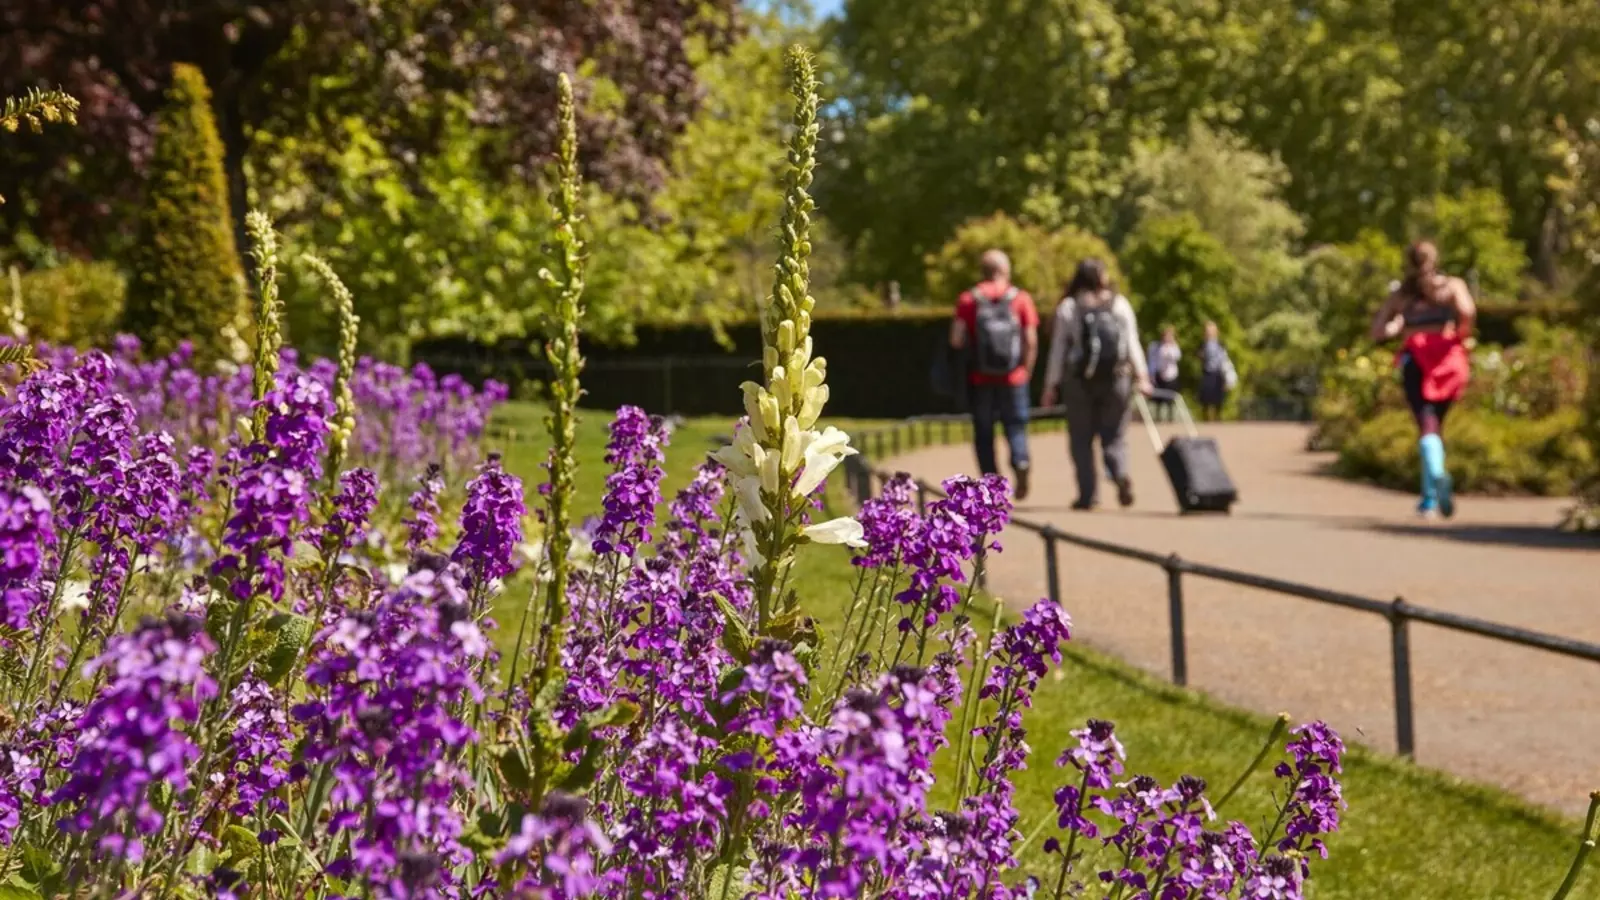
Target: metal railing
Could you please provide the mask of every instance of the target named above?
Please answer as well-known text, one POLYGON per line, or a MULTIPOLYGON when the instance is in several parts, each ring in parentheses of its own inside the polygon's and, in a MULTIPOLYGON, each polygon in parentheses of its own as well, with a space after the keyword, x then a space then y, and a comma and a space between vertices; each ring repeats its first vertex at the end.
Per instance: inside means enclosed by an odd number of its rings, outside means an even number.
MULTIPOLYGON (((1052 525, 1013 516, 1009 525, 1037 535, 1043 542, 1047 596, 1055 602, 1062 602, 1062 581, 1058 547, 1063 543, 1160 567, 1166 572, 1172 682, 1182 687, 1188 684, 1184 578, 1189 576, 1243 586, 1380 616, 1390 625, 1393 686, 1398 752, 1407 757, 1414 757, 1415 731, 1410 635, 1410 623, 1417 622, 1452 631, 1600 663, 1600 645, 1407 603, 1401 596, 1387 601, 1207 564, 1063 531, 1052 525)), ((919 416, 861 434, 857 441, 860 454, 845 460, 848 483, 858 504, 873 497, 873 480, 886 481, 896 473, 875 469, 871 460, 897 455, 920 440, 920 445, 951 442, 957 428, 968 421, 964 415, 950 414, 919 416)), ((914 481, 919 509, 925 509, 929 498, 944 496, 940 488, 918 479, 914 481)), ((1033 422, 1059 420, 1060 409, 1033 410, 1033 422)))

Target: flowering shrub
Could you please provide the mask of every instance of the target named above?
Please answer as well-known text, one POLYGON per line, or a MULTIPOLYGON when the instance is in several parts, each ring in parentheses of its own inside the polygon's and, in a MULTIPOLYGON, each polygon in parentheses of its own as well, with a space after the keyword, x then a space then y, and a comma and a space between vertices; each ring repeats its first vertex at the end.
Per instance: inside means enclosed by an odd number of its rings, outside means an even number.
MULTIPOLYGON (((261 285, 255 363, 231 375, 199 376, 178 357, 140 363, 129 344, 112 354, 46 351, 50 369, 25 379, 0 413, 0 545, 5 611, 0 650, 6 716, 0 723, 0 853, 9 896, 344 898, 1024 897, 1053 889, 1018 864, 1022 843, 1012 777, 1030 761, 1024 714, 1071 634, 1067 612, 1046 600, 1006 627, 975 627, 975 578, 1010 517, 1009 486, 1000 478, 949 480, 945 498, 918 512, 903 477, 852 517, 814 520, 828 473, 853 452, 843 431, 817 425, 827 399, 826 365, 809 338, 807 186, 816 135, 816 92, 808 57, 792 55, 798 106, 777 283, 763 314, 768 348, 736 441, 707 462, 658 518, 667 427, 627 407, 614 420, 601 518, 571 529, 572 407, 578 396, 576 337, 582 282, 570 91, 564 81, 560 242, 563 324, 550 343, 559 374, 549 478, 533 526, 544 532, 526 572, 524 485, 492 456, 474 467, 456 525, 442 515, 447 475, 460 470, 498 393, 350 359, 305 365, 275 348, 274 287, 261 285), (849 544, 861 575, 844 632, 827 641, 804 613, 791 568, 810 543, 849 544), (955 761, 956 802, 940 809, 931 801, 937 758, 955 761), (489 617, 497 594, 528 590, 514 629, 489 617), (386 507, 384 490, 411 493, 386 507)), ((1113 726, 1091 720, 1061 756, 1053 896, 1296 898, 1340 817, 1340 739, 1319 722, 1297 729, 1280 765, 1277 820, 1263 833, 1219 818, 1201 780, 1128 777, 1113 726), (1093 872, 1083 851, 1094 844, 1116 864, 1093 872)), ((1278 748, 1278 729, 1244 777, 1278 748)))

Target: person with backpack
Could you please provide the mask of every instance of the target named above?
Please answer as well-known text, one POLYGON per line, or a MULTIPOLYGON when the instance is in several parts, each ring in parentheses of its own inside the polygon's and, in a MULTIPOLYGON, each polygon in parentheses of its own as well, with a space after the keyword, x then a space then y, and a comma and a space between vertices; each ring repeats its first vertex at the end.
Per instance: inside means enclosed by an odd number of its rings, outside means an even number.
POLYGON ((994 249, 984 252, 980 264, 984 280, 959 296, 948 342, 952 348, 965 353, 977 461, 982 474, 998 474, 994 432, 995 424, 1002 424, 1008 444, 1016 497, 1023 500, 1029 492, 1029 457, 1027 431, 1030 405, 1029 384, 1037 353, 1039 315, 1029 294, 1011 283, 1011 265, 1006 253, 994 249))
POLYGON ((1201 350, 1201 379, 1199 395, 1203 421, 1215 421, 1221 418, 1221 409, 1228 393, 1237 386, 1237 374, 1227 350, 1220 342, 1218 325, 1212 321, 1206 321, 1204 328, 1205 340, 1201 350))
POLYGON ((1054 315, 1043 405, 1054 406, 1059 398, 1065 404, 1071 454, 1079 492, 1072 509, 1088 511, 1097 505, 1098 476, 1093 443, 1098 437, 1108 476, 1116 484, 1120 506, 1132 506, 1134 498, 1125 437, 1134 389, 1148 395, 1152 389, 1145 354, 1141 345, 1135 313, 1127 298, 1114 290, 1103 262, 1091 258, 1081 263, 1054 315))

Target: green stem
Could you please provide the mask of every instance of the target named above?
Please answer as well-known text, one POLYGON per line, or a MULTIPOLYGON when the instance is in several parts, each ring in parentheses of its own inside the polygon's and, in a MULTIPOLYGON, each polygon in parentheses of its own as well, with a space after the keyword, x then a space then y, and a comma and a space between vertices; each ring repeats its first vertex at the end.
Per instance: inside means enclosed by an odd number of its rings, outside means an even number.
POLYGON ((69 532, 64 542, 60 562, 55 573, 55 583, 46 608, 44 623, 29 666, 16 712, 19 722, 23 719, 23 713, 32 702, 34 683, 47 648, 52 642, 55 615, 66 584, 70 561, 79 540, 79 532, 75 529, 69 532))
POLYGON ((1217 802, 1213 804, 1213 810, 1220 810, 1240 789, 1263 762, 1268 754, 1272 751, 1288 726, 1291 717, 1286 713, 1280 713, 1261 748, 1250 763, 1217 802))
POLYGON ((1590 804, 1580 843, 1568 872, 1551 900, 1565 900, 1575 885, 1588 857, 1595 850, 1596 842, 1593 830, 1597 815, 1600 811, 1600 790, 1590 794, 1590 804))

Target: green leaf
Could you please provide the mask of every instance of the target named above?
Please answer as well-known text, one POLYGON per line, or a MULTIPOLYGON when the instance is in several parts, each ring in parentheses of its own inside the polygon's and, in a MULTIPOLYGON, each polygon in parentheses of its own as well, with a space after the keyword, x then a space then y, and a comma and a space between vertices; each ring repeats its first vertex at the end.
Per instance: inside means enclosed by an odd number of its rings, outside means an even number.
POLYGON ((270 685, 276 685, 288 675, 312 634, 311 621, 304 616, 279 614, 268 620, 267 629, 276 631, 276 640, 265 658, 262 672, 264 680, 270 685))
POLYGON ((225 830, 222 837, 222 842, 225 853, 224 859, 229 863, 235 864, 245 861, 256 859, 262 853, 262 846, 255 832, 238 825, 230 825, 225 830))
POLYGON ((739 611, 725 598, 719 595, 713 596, 723 616, 724 622, 722 637, 723 646, 735 660, 742 664, 749 662, 754 640, 739 611))
POLYGON ((0 900, 42 900, 41 895, 35 891, 11 885, 0 884, 0 900))
POLYGON ((500 755, 498 759, 500 773, 508 785, 516 790, 525 792, 531 788, 532 782, 531 774, 526 761, 518 747, 508 746, 500 755))
POLYGON ((32 845, 24 845, 21 851, 22 860, 21 875, 28 883, 48 889, 53 877, 60 871, 59 861, 48 852, 32 845))
POLYGON ((581 793, 593 785, 607 745, 603 742, 591 741, 584 746, 583 754, 578 763, 570 767, 557 782, 557 787, 570 793, 581 793))

